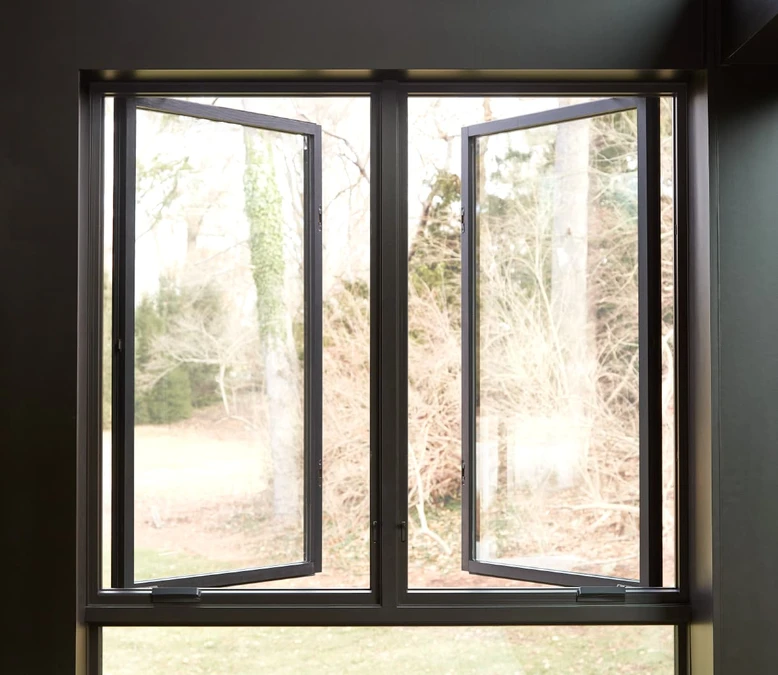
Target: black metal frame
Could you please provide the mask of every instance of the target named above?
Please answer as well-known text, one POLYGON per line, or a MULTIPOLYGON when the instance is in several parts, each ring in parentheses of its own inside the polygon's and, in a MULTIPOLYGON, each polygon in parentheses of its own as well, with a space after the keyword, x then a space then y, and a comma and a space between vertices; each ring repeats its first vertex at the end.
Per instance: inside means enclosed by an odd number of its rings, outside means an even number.
POLYGON ((640 585, 658 587, 662 585, 663 567, 662 542, 662 426, 661 393, 662 381, 661 324, 661 184, 659 99, 649 97, 638 100, 638 213, 639 317, 639 358, 640 510, 640 585))
POLYGON ((114 173, 113 278, 112 376, 112 511, 111 563, 112 585, 121 587, 134 585, 134 333, 135 205, 136 171, 135 161, 136 107, 132 99, 121 97, 114 101, 114 173))
MULTIPOLYGON (((100 404, 100 349, 92 349, 84 360, 82 379, 88 394, 78 423, 85 427, 83 452, 87 507, 85 546, 87 554, 85 620, 92 625, 415 625, 675 624, 683 635, 690 618, 688 586, 688 522, 686 392, 688 387, 686 334, 688 236, 686 86, 681 80, 659 82, 555 81, 397 81, 398 74, 377 75, 368 81, 341 81, 93 81, 90 85, 90 134, 81 138, 87 158, 81 179, 93 187, 101 184, 102 100, 104 96, 215 95, 323 96, 362 95, 371 97, 372 139, 371 164, 371 413, 371 543, 370 588, 362 590, 307 590, 203 589, 197 604, 153 603, 149 588, 102 589, 99 576, 101 513, 100 434, 91 430, 100 404), (408 95, 458 96, 490 95, 673 96, 676 102, 676 323, 678 331, 676 368, 678 461, 677 508, 678 588, 627 588, 620 603, 589 603, 573 589, 408 589, 407 544, 402 524, 408 520, 407 486, 407 455, 402 446, 407 438, 407 341, 403 332, 407 323, 407 124, 405 109, 408 95)), ((102 284, 102 193, 90 189, 86 237, 87 286, 93 296, 102 284)), ((85 344, 100 344, 100 302, 90 302, 86 311, 96 313, 97 321, 85 321, 85 344)))
POLYGON ((629 586, 662 587, 662 430, 661 407, 661 235, 659 99, 651 96, 604 99, 465 127, 462 131, 462 294, 462 568, 470 573, 522 581, 563 586, 629 586), (477 192, 475 183, 478 139, 487 136, 586 119, 636 109, 638 121, 638 238, 639 282, 640 498, 640 580, 481 561, 476 556, 478 515, 476 508, 476 414, 478 391, 478 319, 476 258, 478 245, 477 192))
POLYGON ((183 587, 204 588, 254 583, 312 575, 322 570, 322 434, 321 423, 322 401, 322 268, 321 203, 322 147, 321 127, 311 123, 222 107, 166 98, 140 98, 117 96, 115 101, 114 140, 114 255, 113 300, 114 306, 113 341, 112 510, 112 585, 116 588, 151 587, 183 587), (305 350, 304 373, 304 560, 282 565, 137 581, 134 572, 134 373, 136 124, 137 110, 144 110, 297 135, 304 139, 304 338, 305 350))

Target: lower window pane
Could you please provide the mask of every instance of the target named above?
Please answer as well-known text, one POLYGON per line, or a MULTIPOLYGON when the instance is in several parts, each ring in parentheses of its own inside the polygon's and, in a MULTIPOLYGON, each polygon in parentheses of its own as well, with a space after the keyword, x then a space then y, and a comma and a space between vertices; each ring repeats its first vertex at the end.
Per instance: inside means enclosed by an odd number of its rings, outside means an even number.
POLYGON ((398 673, 506 674, 574 673, 578 675, 670 675, 674 670, 674 628, 670 626, 588 626, 490 627, 335 627, 318 628, 284 627, 265 628, 197 627, 103 628, 103 675, 193 675, 205 673, 244 675, 259 673, 370 673, 374 675, 398 673))
POLYGON ((134 437, 135 495, 135 581, 286 564, 304 560, 303 396, 304 342, 303 254, 304 244, 304 137, 140 109, 137 114, 136 172, 134 437))
POLYGON ((475 559, 503 564, 638 579, 640 573, 639 466, 637 113, 633 110, 478 138, 476 147, 475 322, 476 338, 475 559))

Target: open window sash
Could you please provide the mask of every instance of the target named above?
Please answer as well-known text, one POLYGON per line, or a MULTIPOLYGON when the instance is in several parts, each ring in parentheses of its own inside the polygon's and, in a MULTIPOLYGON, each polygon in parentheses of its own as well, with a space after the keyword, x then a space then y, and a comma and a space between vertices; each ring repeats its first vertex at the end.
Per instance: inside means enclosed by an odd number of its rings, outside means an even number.
MULTIPOLYGON (((245 584, 313 575, 322 570, 322 342, 322 246, 321 223, 322 145, 321 127, 315 124, 218 106, 164 98, 116 97, 114 121, 113 343, 112 438, 112 524, 111 539, 112 587, 119 588, 158 586, 207 588, 245 584), (257 130, 299 138, 295 145, 302 154, 302 175, 299 179, 302 198, 303 224, 299 241, 303 256, 302 275, 304 364, 303 368, 301 413, 302 443, 302 537, 300 558, 277 564, 236 569, 225 569, 153 579, 139 579, 136 574, 135 511, 135 402, 136 226, 136 146, 139 111, 158 113, 172 118, 206 120, 222 129, 257 130)), ((181 133, 181 144, 186 143, 186 135, 181 133)))
MULTIPOLYGON (((657 587, 662 585, 662 501, 661 323, 659 105, 657 97, 604 99, 465 127, 462 131, 462 333, 463 362, 462 538, 462 568, 469 573, 527 582, 567 586, 632 586, 657 587), (491 271, 480 266, 479 245, 490 246, 491 250, 524 245, 519 241, 505 239, 482 241, 481 219, 490 214, 483 183, 498 167, 479 158, 479 141, 484 139, 502 149, 507 134, 583 120, 630 111, 637 122, 636 164, 637 183, 634 187, 637 211, 638 306, 639 434, 639 579, 597 574, 571 561, 573 556, 509 556, 494 553, 494 545, 484 545, 483 502, 493 499, 495 491, 506 487, 493 477, 501 470, 498 443, 505 447, 505 423, 482 418, 481 361, 492 343, 481 343, 480 324, 482 305, 479 284, 486 283, 491 271), (490 433, 503 437, 490 443, 482 442, 487 424, 501 429, 490 433), (478 490, 490 481, 492 490, 478 490)), ((511 148, 519 157, 519 186, 536 170, 529 166, 532 155, 525 147, 511 148)), ((549 200, 548 185, 537 187, 549 200)), ((509 335, 512 329, 506 324, 503 328, 509 335)), ((512 533, 518 540, 522 533, 512 533)))

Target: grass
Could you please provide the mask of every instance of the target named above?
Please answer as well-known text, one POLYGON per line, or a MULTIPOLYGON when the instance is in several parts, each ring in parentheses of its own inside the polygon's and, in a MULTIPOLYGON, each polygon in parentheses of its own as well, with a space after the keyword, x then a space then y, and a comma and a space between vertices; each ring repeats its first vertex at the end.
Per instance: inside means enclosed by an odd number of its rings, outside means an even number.
POLYGON ((135 553, 135 559, 136 579, 154 579, 202 573, 218 572, 230 567, 225 563, 220 563, 201 556, 162 552, 143 549, 138 549, 135 553))
POLYGON ((103 646, 105 675, 246 675, 258 673, 290 674, 367 673, 371 675, 395 675, 399 672, 462 675, 470 673, 528 675, 545 673, 585 675, 670 675, 673 671, 673 629, 669 627, 482 627, 350 628, 346 627, 304 628, 279 627, 275 628, 104 628, 103 646))

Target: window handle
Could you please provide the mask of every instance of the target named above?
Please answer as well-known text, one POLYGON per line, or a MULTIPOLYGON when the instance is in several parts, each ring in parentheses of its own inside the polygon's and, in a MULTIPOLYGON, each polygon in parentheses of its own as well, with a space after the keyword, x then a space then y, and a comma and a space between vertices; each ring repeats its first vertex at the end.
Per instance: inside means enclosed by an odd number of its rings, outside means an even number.
POLYGON ((577 590, 576 602, 583 603, 603 604, 616 603, 624 603, 626 600, 626 587, 622 586, 615 586, 611 587, 605 586, 591 586, 587 587, 579 587, 577 590))
POLYGON ((151 599, 153 603, 196 603, 200 601, 200 589, 195 587, 153 587, 151 590, 151 599))

